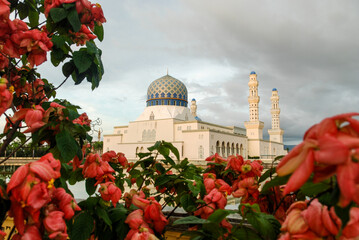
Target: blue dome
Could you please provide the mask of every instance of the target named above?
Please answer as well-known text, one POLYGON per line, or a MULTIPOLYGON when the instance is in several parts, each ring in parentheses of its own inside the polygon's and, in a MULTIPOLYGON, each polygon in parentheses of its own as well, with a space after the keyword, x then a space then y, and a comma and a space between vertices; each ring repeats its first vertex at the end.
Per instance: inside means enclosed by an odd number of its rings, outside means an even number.
POLYGON ((194 99, 193 97, 192 101, 196 101, 195 97, 194 99))
POLYGON ((255 73, 257 72, 253 71, 249 74, 257 74, 255 73))
POLYGON ((197 115, 195 118, 195 120, 202 121, 197 115))
POLYGON ((171 105, 182 106, 187 107, 187 102, 188 104, 187 98, 188 94, 186 86, 179 80, 168 75, 166 75, 152 82, 149 86, 147 92, 147 106, 166 105, 171 105))
POLYGON ((275 88, 273 88, 272 91, 277 91, 277 89, 275 88))

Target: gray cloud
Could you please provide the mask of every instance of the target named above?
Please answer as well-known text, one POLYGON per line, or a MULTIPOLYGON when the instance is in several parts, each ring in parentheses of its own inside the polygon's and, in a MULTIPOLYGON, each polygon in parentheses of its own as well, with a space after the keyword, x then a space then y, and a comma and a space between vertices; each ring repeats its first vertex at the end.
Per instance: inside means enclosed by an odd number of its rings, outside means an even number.
MULTIPOLYGON (((183 81, 187 86, 190 98, 197 98, 198 112, 203 120, 219 124, 243 126, 243 121, 248 120, 248 75, 253 69, 258 73, 260 101, 260 119, 266 123, 266 130, 270 125, 270 103, 271 89, 275 87, 279 90, 281 114, 281 126, 285 131, 285 141, 291 143, 299 142, 305 130, 325 117, 344 112, 358 111, 359 96, 357 92, 359 88, 359 31, 357 27, 359 2, 355 0, 339 1, 332 0, 322 1, 299 0, 293 1, 280 0, 274 1, 226 0, 221 2, 213 0, 188 0, 134 1, 130 0, 118 1, 100 0, 107 19, 105 26, 105 39, 103 43, 98 44, 103 51, 103 61, 105 65, 105 75, 100 88, 92 92, 89 85, 73 87, 72 83, 67 83, 59 93, 59 97, 82 103, 83 111, 90 111, 93 118, 102 117, 105 132, 109 133, 114 125, 123 125, 136 119, 145 107, 145 97, 148 85, 154 80, 164 75, 168 67, 171 75, 183 81)), ((63 78, 49 70, 45 69, 48 78, 59 84, 63 78)))

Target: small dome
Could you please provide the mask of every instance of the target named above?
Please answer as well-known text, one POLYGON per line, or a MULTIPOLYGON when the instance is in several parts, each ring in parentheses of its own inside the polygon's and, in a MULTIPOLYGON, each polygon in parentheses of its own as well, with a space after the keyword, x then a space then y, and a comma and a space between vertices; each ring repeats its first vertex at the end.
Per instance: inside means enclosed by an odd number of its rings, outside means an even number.
POLYGON ((166 105, 171 105, 182 106, 187 107, 187 102, 188 104, 187 97, 188 95, 186 86, 179 80, 169 75, 167 75, 155 80, 149 85, 147 93, 147 106, 166 105))
POLYGON ((277 89, 275 88, 273 88, 272 91, 277 91, 277 89))
POLYGON ((253 75, 251 74, 257 74, 255 73, 257 72, 253 71, 249 74, 253 75))
POLYGON ((195 97, 194 99, 193 97, 192 101, 196 101, 195 97))
POLYGON ((197 116, 196 115, 195 120, 199 121, 203 121, 197 116))

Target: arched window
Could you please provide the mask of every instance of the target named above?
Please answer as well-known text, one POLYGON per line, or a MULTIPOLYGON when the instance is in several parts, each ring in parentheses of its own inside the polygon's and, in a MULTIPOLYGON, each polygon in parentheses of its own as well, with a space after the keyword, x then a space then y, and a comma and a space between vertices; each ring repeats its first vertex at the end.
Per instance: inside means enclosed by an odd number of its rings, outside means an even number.
POLYGON ((237 142, 236 147, 236 154, 239 154, 239 146, 237 142))
POLYGON ((220 144, 218 140, 216 143, 216 153, 220 154, 220 144))
POLYGON ((225 157, 225 144, 226 143, 222 142, 222 157, 225 157))
POLYGON ((153 112, 151 112, 149 119, 150 120, 154 120, 154 116, 155 117, 153 112))
POLYGON ((147 134, 146 130, 143 130, 142 135, 142 141, 146 141, 147 135, 147 134))
POLYGON ((232 143, 231 148, 231 154, 234 155, 235 154, 234 143, 232 143))
POLYGON ((140 152, 143 153, 144 151, 143 145, 140 149, 140 152))
POLYGON ((227 142, 227 147, 226 156, 227 158, 230 154, 230 146, 229 142, 227 142))
POLYGON ((243 145, 241 143, 240 148, 240 155, 243 156, 243 145))

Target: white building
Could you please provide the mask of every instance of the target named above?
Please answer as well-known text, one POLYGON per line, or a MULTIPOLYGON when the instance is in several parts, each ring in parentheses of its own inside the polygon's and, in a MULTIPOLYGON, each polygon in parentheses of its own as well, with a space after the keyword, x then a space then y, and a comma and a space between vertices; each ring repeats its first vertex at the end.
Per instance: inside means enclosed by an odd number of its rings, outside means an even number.
POLYGON ((222 126, 203 121, 197 115, 197 109, 196 100, 192 99, 191 104, 189 109, 187 100, 188 94, 186 86, 180 81, 168 75, 162 77, 152 82, 148 88, 147 95, 147 105, 143 112, 136 120, 131 122, 126 126, 115 126, 113 134, 104 135, 104 151, 112 150, 125 153, 126 157, 131 160, 138 159, 137 153, 144 152, 157 141, 164 140, 173 144, 179 151, 181 159, 186 157, 190 160, 195 161, 201 161, 217 152, 222 156, 226 157, 230 155, 240 154, 246 159, 252 157, 258 157, 261 159, 273 159, 275 156, 287 154, 283 147, 283 131, 280 127, 279 116, 280 112, 279 105, 279 98, 277 89, 273 89, 271 98, 272 106, 271 112, 272 116, 272 129, 268 130, 270 136, 269 140, 263 140, 263 131, 264 123, 259 120, 259 107, 258 84, 256 72, 251 72, 249 79, 249 121, 244 122, 245 128, 233 126, 222 126))

